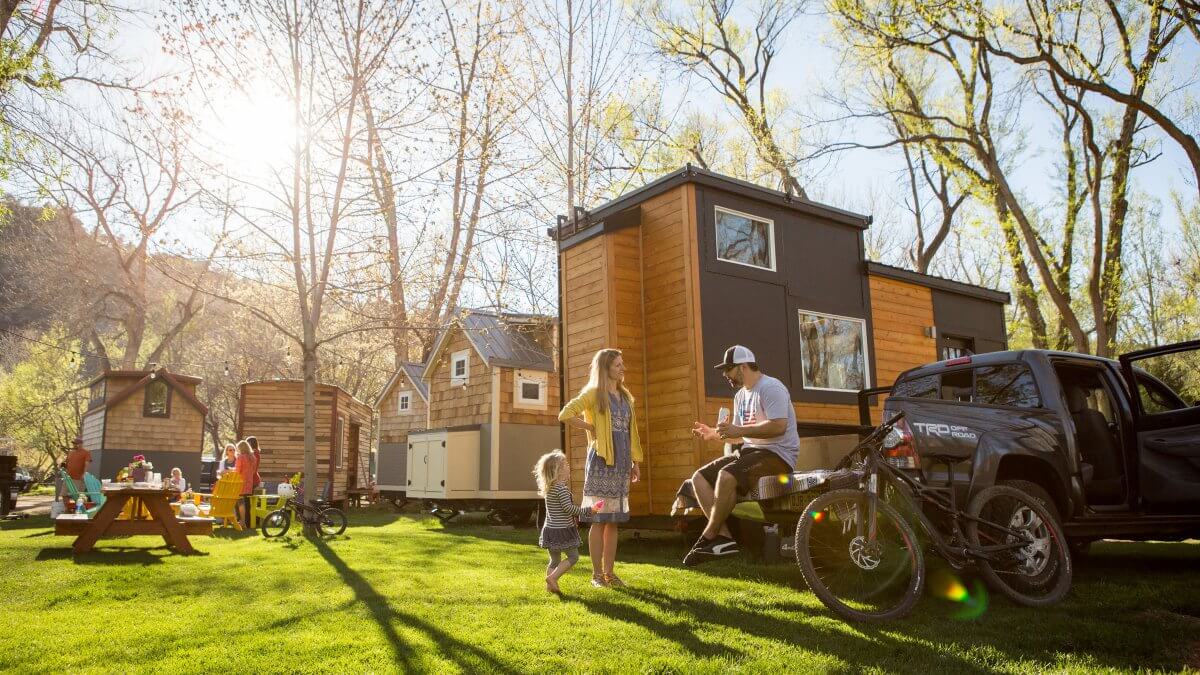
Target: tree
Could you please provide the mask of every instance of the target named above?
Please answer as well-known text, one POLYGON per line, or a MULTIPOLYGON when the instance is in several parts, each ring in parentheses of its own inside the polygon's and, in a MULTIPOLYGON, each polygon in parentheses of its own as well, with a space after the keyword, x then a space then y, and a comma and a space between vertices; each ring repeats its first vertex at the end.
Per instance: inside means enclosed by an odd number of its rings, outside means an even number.
POLYGON ((759 158, 775 177, 780 189, 807 199, 807 194, 796 175, 798 158, 786 150, 780 139, 779 118, 783 116, 783 97, 769 86, 768 79, 789 27, 801 15, 805 3, 788 0, 761 0, 757 2, 753 14, 752 28, 748 29, 739 24, 733 16, 737 0, 691 0, 679 12, 666 3, 648 2, 638 8, 642 26, 652 38, 654 48, 661 57, 680 68, 697 74, 733 107, 750 137, 759 158))
POLYGON ((360 128, 364 100, 390 58, 405 47, 402 41, 412 12, 412 4, 391 2, 321 3, 267 1, 242 3, 236 8, 212 10, 181 0, 173 17, 177 52, 189 54, 198 79, 224 87, 219 93, 260 101, 269 94, 286 101, 294 131, 286 156, 254 173, 231 166, 225 169, 231 191, 206 190, 206 196, 230 212, 239 236, 229 255, 241 258, 244 272, 257 280, 259 290, 273 287, 273 272, 290 278, 291 307, 263 304, 251 296, 204 287, 201 291, 240 306, 291 340, 300 349, 304 384, 305 492, 317 497, 315 399, 321 347, 346 334, 384 327, 371 317, 333 332, 323 329, 328 304, 336 309, 354 295, 355 289, 339 282, 355 280, 353 270, 366 252, 353 250, 370 236, 366 228, 357 223, 359 204, 370 198, 353 179, 356 158, 365 155, 366 142, 360 128))
POLYGON ((32 452, 39 469, 46 470, 57 466, 64 457, 78 429, 79 419, 86 403, 86 393, 78 383, 81 364, 73 352, 78 349, 78 343, 67 338, 64 330, 57 328, 41 335, 28 345, 27 356, 8 370, 0 369, 0 428, 22 448, 32 452))

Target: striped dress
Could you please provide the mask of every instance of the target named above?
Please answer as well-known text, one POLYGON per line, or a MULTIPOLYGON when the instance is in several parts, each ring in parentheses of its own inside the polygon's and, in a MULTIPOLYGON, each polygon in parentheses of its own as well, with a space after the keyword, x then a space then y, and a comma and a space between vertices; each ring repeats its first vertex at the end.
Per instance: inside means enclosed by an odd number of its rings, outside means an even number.
POLYGON ((545 497, 546 517, 539 539, 539 546, 547 550, 560 551, 579 547, 581 544, 575 519, 584 513, 583 509, 574 504, 570 490, 565 483, 555 483, 547 491, 545 497))

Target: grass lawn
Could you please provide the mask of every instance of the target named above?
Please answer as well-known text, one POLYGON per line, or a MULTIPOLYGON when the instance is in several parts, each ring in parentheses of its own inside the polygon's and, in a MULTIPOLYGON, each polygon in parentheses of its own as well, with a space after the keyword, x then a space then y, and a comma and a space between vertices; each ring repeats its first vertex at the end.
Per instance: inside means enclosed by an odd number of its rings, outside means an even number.
POLYGON ((588 558, 561 582, 567 596, 560 599, 543 591, 544 560, 533 529, 496 528, 471 522, 443 525, 431 518, 372 511, 354 513, 346 536, 324 542, 293 536, 275 542, 244 533, 192 539, 204 555, 187 557, 170 554, 159 539, 144 537, 103 541, 95 553, 73 559, 68 537, 53 537, 48 518, 0 523, 0 671, 166 671, 502 671, 804 672, 811 671, 1005 672, 1181 669, 1200 666, 1200 544, 1100 544, 1079 568, 1069 600, 1047 610, 1022 609, 996 597, 977 620, 955 619, 961 605, 927 596, 909 619, 881 627, 849 626, 833 618, 805 588, 795 565, 763 565, 729 560, 688 571, 678 564, 685 547, 680 535, 622 539, 618 570, 631 588, 613 591, 588 587, 588 558))

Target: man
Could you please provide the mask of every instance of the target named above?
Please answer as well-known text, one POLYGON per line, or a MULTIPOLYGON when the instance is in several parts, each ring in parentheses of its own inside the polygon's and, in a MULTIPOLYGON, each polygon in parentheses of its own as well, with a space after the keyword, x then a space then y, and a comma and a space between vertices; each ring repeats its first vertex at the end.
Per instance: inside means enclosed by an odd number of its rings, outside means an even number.
POLYGON ((723 439, 732 443, 743 443, 741 448, 702 467, 692 477, 694 492, 709 522, 703 534, 683 560, 684 565, 693 566, 712 559, 736 554, 740 551, 725 524, 738 499, 756 486, 760 477, 792 473, 800 449, 795 414, 789 391, 782 382, 759 371, 754 354, 744 346, 736 345, 726 350, 722 363, 716 366, 735 390, 732 421, 721 421, 715 429, 700 422, 694 423, 693 434, 705 440, 723 439))
POLYGON ((79 436, 73 439, 73 447, 69 452, 65 461, 66 471, 75 483, 77 490, 82 491, 86 489, 84 485, 83 476, 87 468, 91 461, 91 453, 83 447, 83 441, 79 436))

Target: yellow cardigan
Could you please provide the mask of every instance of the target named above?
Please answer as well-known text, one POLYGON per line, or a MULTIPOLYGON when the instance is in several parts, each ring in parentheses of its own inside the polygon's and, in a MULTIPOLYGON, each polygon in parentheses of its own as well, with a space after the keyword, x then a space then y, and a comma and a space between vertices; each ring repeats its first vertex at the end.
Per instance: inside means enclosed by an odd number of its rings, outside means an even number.
MULTIPOLYGON (((587 432, 589 447, 594 447, 598 455, 604 459, 607 465, 614 464, 614 452, 612 446, 612 430, 610 417, 607 412, 601 413, 598 409, 596 402, 597 389, 584 389, 577 397, 567 403, 560 412, 558 418, 563 422, 583 414, 585 421, 594 426, 595 433, 587 432)), ((634 462, 643 462, 643 455, 637 425, 637 417, 633 398, 629 395, 630 415, 630 437, 632 458, 634 462)))

